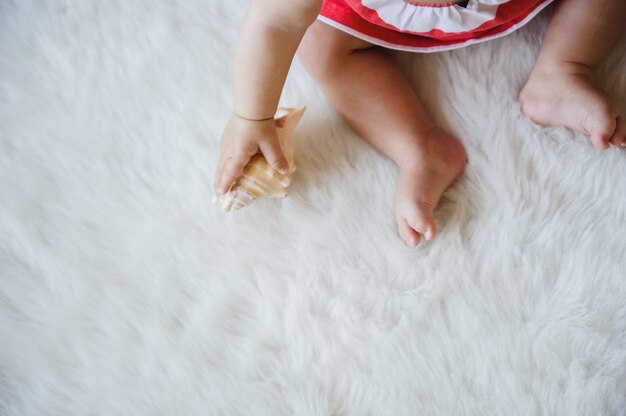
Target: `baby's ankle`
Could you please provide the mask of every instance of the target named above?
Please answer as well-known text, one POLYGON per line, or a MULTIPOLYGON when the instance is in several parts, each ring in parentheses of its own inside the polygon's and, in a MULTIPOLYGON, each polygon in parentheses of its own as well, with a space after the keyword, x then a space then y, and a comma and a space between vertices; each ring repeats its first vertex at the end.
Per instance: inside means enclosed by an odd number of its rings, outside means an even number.
POLYGON ((407 146, 401 157, 397 158, 396 163, 401 170, 409 170, 422 169, 426 166, 443 163, 454 170, 461 171, 467 161, 467 155, 464 147, 460 141, 437 126, 432 126, 423 136, 416 139, 411 146, 407 146))
POLYGON ((541 75, 550 77, 555 76, 592 76, 593 72, 593 68, 585 63, 569 60, 550 59, 543 62, 537 62, 533 71, 533 75, 541 75))

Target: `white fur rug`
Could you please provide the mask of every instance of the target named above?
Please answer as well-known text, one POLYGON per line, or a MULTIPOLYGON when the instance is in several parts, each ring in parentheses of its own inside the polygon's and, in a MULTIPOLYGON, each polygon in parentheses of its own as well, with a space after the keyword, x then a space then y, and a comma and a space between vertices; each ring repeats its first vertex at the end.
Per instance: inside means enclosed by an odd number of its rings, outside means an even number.
MULTIPOLYGON (((297 131, 296 158, 299 167, 287 199, 262 202, 227 216, 210 203, 218 140, 232 104, 231 70, 233 42, 247 2, 207 0, 62 1, 7 0, 0 2, 0 415, 624 415, 626 407, 626 151, 598 151, 582 136, 559 128, 541 129, 522 117, 515 99, 532 66, 546 22, 546 12, 522 30, 501 40, 439 55, 400 57, 428 108, 439 122, 463 139, 470 156, 464 177, 447 193, 436 215, 442 234, 415 250, 404 246, 396 233, 392 202, 397 170, 392 162, 356 137, 329 107, 298 62, 294 64, 282 103, 309 108, 297 131)), ((626 39, 622 39, 597 74, 602 83, 626 108, 626 39)))

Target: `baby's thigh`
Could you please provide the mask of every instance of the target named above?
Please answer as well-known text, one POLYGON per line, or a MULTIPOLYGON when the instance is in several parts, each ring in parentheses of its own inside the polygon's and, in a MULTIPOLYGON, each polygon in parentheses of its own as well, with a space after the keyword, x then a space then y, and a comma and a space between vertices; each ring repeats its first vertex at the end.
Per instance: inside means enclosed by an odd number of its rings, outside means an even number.
POLYGON ((300 46, 299 53, 305 52, 312 52, 323 53, 330 56, 344 55, 356 50, 368 48, 373 46, 372 44, 333 27, 317 19, 308 29, 304 37, 300 46))

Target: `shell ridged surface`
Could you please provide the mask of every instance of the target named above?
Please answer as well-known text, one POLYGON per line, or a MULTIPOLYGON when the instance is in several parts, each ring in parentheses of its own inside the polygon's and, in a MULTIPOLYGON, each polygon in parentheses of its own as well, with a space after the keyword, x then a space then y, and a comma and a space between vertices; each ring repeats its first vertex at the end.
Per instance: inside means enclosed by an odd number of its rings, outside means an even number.
POLYGON ((275 116, 276 128, 282 151, 289 164, 289 173, 281 174, 272 168, 261 153, 254 155, 245 167, 243 173, 225 194, 214 197, 213 202, 225 212, 234 211, 246 207, 260 197, 273 198, 282 198, 287 196, 287 188, 291 182, 291 175, 296 169, 293 154, 293 129, 302 116, 304 109, 280 108, 275 116))

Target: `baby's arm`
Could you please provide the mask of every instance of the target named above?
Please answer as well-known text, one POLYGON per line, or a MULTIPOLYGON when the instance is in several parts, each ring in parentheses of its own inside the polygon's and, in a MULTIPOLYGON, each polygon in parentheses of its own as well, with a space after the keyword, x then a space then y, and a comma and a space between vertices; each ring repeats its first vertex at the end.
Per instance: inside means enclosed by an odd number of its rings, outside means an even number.
POLYGON ((287 74, 297 48, 307 28, 317 18, 322 0, 252 0, 240 32, 236 48, 234 78, 235 109, 221 139, 220 154, 216 174, 216 190, 220 193, 226 192, 232 183, 239 177, 250 158, 260 150, 271 165, 276 169, 284 172, 288 171, 288 165, 282 153, 276 133, 273 119, 287 74))

